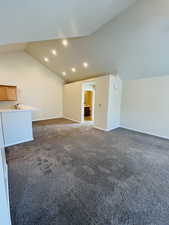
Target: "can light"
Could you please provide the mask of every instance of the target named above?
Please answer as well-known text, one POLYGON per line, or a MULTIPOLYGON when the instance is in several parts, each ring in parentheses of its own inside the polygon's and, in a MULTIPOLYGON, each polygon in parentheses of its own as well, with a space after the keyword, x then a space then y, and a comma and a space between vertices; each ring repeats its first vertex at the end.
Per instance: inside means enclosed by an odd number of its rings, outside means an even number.
POLYGON ((68 40, 64 39, 62 41, 63 46, 67 47, 68 45, 68 40))
POLYGON ((52 53, 55 57, 57 54, 56 50, 54 49, 53 48, 52 53))
POLYGON ((72 68, 72 72, 76 72, 76 68, 72 68))
POLYGON ((88 68, 88 63, 86 62, 83 63, 84 68, 88 68))
POLYGON ((50 60, 46 57, 44 57, 44 61, 47 62, 50 60))
POLYGON ((62 75, 65 76, 68 74, 66 72, 62 72, 62 75))

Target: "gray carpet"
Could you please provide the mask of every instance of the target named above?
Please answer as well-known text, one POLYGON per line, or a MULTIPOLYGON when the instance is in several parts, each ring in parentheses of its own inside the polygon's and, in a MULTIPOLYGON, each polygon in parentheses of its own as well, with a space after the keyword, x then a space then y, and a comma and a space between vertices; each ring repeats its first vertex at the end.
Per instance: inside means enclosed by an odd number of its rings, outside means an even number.
POLYGON ((63 120, 45 124, 38 123, 34 125, 34 129, 35 141, 11 147, 7 149, 7 157, 9 165, 10 199, 13 225, 169 225, 169 141, 154 137, 137 133, 122 129, 118 129, 111 132, 103 132, 90 127, 82 127, 63 120))

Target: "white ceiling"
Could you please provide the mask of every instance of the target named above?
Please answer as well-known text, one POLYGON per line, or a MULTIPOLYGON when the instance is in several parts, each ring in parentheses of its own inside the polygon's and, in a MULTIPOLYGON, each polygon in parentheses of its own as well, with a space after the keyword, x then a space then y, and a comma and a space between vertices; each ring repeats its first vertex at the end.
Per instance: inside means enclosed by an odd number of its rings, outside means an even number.
POLYGON ((69 40, 69 45, 66 49, 62 46, 61 41, 56 40, 29 44, 27 50, 27 52, 47 66, 53 71, 61 75, 62 71, 66 71, 68 75, 66 77, 67 81, 73 81, 82 79, 101 74, 118 72, 122 79, 133 79, 145 77, 158 76, 169 74, 169 0, 142 0, 138 1, 114 19, 102 27, 95 33, 88 37, 73 39, 69 40), (51 55, 51 49, 56 49, 59 54, 55 57, 51 55), (85 69, 81 66, 84 61, 89 62, 89 68, 85 69), (49 62, 45 63, 42 58, 45 56, 49 57, 49 62), (76 67, 78 72, 74 73, 71 72, 71 67, 76 67))
POLYGON ((15 44, 11 44, 5 45, 0 45, 0 55, 2 53, 6 53, 14 51, 22 51, 26 49, 27 45, 27 43, 19 43, 15 44))
POLYGON ((65 37, 76 37, 85 36, 89 35, 97 30, 101 26, 109 21, 136 0, 16 0, 12 1, 10 0, 6 0, 1 2, 0 7, 0 28, 1 32, 0 39, 0 45, 5 44, 26 42, 44 40, 57 39, 65 37))

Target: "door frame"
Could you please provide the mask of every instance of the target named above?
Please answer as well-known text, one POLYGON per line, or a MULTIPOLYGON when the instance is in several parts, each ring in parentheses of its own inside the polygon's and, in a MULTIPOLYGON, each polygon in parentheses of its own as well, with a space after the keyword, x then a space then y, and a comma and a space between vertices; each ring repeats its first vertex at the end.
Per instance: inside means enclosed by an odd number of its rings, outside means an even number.
POLYGON ((96 93, 95 95, 96 89, 95 91, 94 84, 95 86, 94 82, 87 82, 89 83, 84 83, 82 87, 82 95, 81 110, 81 119, 82 123, 94 123, 95 119, 95 97, 96 93), (84 105, 85 95, 85 91, 92 91, 92 120, 90 121, 85 121, 84 118, 84 105))

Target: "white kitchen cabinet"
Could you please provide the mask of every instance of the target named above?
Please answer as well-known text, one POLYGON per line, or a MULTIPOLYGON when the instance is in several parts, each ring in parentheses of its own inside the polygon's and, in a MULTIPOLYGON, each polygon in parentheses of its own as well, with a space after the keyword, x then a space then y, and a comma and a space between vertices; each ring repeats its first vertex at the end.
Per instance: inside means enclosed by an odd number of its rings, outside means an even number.
POLYGON ((5 225, 11 225, 10 210, 9 198, 8 177, 8 167, 6 162, 5 151, 5 147, 25 142, 33 140, 32 129, 32 114, 31 110, 1 110, 0 113, 0 224, 5 225))
POLYGON ((3 131, 4 141, 5 147, 11 146, 17 144, 33 140, 32 127, 32 112, 29 110, 6 110, 8 111, 3 111, 1 112, 2 122, 3 131))
POLYGON ((6 162, 5 152, 4 147, 3 135, 2 128, 2 115, 0 115, 0 222, 5 225, 11 225, 10 211, 9 200, 8 182, 8 168, 6 162))

